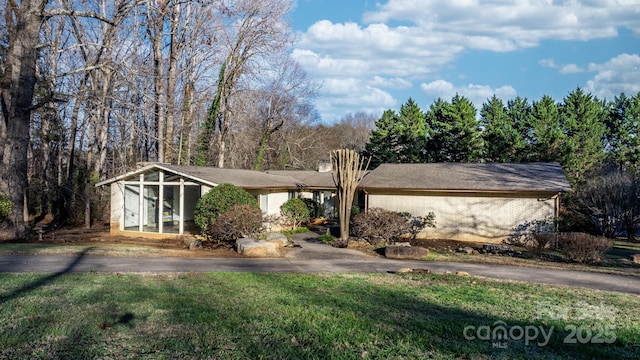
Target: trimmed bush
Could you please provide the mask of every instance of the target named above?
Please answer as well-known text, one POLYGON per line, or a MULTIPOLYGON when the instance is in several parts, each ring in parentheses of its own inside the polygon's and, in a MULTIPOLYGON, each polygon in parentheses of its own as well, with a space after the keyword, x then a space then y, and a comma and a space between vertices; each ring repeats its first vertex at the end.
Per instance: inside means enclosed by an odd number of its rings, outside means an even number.
POLYGON ((214 224, 217 218, 222 214, 228 211, 233 207, 237 205, 248 205, 259 210, 259 204, 255 197, 243 189, 231 184, 220 184, 212 189, 206 194, 198 200, 194 212, 194 223, 204 231, 206 231, 210 225, 214 224))
POLYGON ((562 233, 558 235, 558 249, 565 257, 568 260, 580 263, 594 264, 600 262, 602 256, 613 244, 612 240, 600 236, 596 236, 584 233, 570 232, 572 233, 562 233))
POLYGON ((435 227, 434 217, 436 216, 430 212, 428 216, 420 217, 414 217, 407 213, 401 213, 375 208, 371 208, 367 212, 358 214, 352 218, 350 227, 352 236, 364 239, 368 242, 373 245, 389 244, 401 240, 401 236, 405 235, 409 235, 410 239, 414 239, 419 232, 426 227, 435 227))
POLYGON ((529 248, 536 257, 540 257, 546 249, 552 246, 556 236, 556 223, 551 217, 543 220, 534 220, 526 222, 513 229, 509 237, 502 242, 507 244, 529 248))
POLYGON ((232 246, 237 239, 244 237, 250 237, 257 238, 257 236, 262 230, 262 213, 260 209, 250 205, 235 205, 229 210, 218 216, 213 224, 209 225, 205 232, 206 239, 211 241, 214 247, 227 246, 232 246))
POLYGON ((295 228, 299 227, 302 223, 310 221, 309 211, 304 201, 298 198, 292 198, 287 201, 280 207, 282 216, 295 228))
POLYGON ((11 212, 13 207, 11 202, 10 201, 4 194, 0 193, 0 221, 3 221, 11 212))

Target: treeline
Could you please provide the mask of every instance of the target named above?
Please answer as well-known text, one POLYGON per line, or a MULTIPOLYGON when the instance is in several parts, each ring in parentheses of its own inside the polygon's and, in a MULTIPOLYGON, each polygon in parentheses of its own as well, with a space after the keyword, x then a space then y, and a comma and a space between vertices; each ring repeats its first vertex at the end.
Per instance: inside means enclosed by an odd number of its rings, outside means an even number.
POLYGON ((425 112, 411 99, 401 106, 399 112, 387 110, 377 122, 363 153, 372 158, 372 167, 384 163, 457 162, 557 162, 562 165, 573 187, 583 183, 586 175, 602 170, 605 165, 636 172, 640 169, 640 93, 633 96, 622 94, 608 101, 600 99, 578 87, 559 102, 548 96, 533 101, 520 97, 504 102, 495 96, 483 103, 478 113, 471 101, 460 94, 447 101, 438 98, 425 112))
POLYGON ((58 225, 86 223, 102 218, 108 194, 93 187, 97 181, 134 169, 137 163, 147 161, 243 168, 290 167, 305 166, 305 145, 292 144, 290 149, 281 144, 298 132, 303 138, 308 128, 318 122, 313 103, 318 88, 289 54, 295 37, 288 23, 289 15, 296 4, 291 0, 220 0, 186 1, 125 0, 69 1, 30 0, 26 1, 5 1, 0 4, 0 189, 12 205, 11 213, 0 229, 8 225, 20 237, 24 236, 26 227, 51 213, 58 225), (274 149, 285 150, 282 156, 273 155, 274 149))

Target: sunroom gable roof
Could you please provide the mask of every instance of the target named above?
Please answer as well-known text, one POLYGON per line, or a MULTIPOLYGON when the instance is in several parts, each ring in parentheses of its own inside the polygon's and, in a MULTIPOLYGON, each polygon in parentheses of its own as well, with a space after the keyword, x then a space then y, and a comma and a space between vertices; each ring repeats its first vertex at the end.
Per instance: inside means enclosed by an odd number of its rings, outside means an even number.
POLYGON ((98 183, 96 186, 101 186, 108 185, 114 182, 130 179, 133 179, 141 174, 157 170, 170 172, 196 182, 211 186, 216 186, 223 183, 230 183, 245 189, 294 189, 302 185, 295 178, 250 170, 219 168, 153 163, 140 168, 98 183))

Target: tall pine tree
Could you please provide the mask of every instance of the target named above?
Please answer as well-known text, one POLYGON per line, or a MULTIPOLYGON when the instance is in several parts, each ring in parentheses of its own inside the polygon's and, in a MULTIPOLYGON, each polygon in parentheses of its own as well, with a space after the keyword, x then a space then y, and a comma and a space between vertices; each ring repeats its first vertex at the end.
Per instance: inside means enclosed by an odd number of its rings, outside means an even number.
POLYGON ((484 153, 484 159, 488 162, 518 162, 522 161, 524 155, 523 151, 526 145, 524 141, 521 133, 517 127, 517 123, 508 116, 507 110, 502 100, 494 95, 487 103, 483 104, 480 114, 481 115, 480 122, 484 130, 482 134, 485 146, 484 153))
POLYGON ((371 157, 371 167, 373 168, 383 163, 413 163, 425 161, 427 135, 428 133, 425 121, 425 115, 413 99, 409 98, 407 102, 401 106, 399 114, 392 110, 388 110, 384 112, 382 117, 378 120, 363 153, 366 156, 371 157))
POLYGON ((476 162, 482 160, 484 148, 480 125, 476 118, 476 110, 470 100, 463 96, 456 94, 452 99, 451 103, 445 104, 441 109, 435 108, 440 114, 432 114, 435 118, 433 137, 433 141, 435 148, 435 160, 442 162, 476 162))
POLYGON ((564 159, 564 145, 566 138, 566 134, 563 129, 560 116, 558 105, 550 96, 545 95, 538 101, 533 102, 530 119, 529 142, 528 160, 542 162, 562 162, 564 159))
POLYGON ((609 111, 606 120, 607 132, 605 137, 608 159, 622 169, 626 170, 630 170, 637 173, 640 172, 640 92, 634 97, 628 97, 623 93, 608 104, 609 111))
POLYGON ((563 167, 570 181, 574 184, 580 183, 584 180, 585 174, 600 168, 605 160, 604 137, 606 131, 605 120, 606 114, 604 103, 592 95, 584 92, 581 88, 578 88, 565 97, 560 107, 560 113, 564 130, 568 136, 565 141, 563 167))

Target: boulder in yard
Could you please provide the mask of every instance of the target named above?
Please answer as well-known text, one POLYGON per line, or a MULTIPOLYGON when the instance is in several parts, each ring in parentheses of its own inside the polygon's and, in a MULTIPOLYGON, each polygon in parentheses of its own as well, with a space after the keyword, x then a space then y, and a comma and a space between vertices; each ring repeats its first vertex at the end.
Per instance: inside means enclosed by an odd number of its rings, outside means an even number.
POLYGON ((640 264, 640 253, 636 254, 634 254, 630 256, 631 263, 632 262, 636 264, 640 264))
POLYGON ((421 247, 413 246, 404 246, 390 245, 385 247, 385 257, 392 259, 416 259, 418 260, 426 258, 429 254, 429 250, 425 248, 421 247))
POLYGON ((265 236, 265 241, 268 242, 272 242, 277 244, 281 247, 288 245, 289 241, 287 237, 283 234, 278 232, 267 232, 265 236))
POLYGON ((242 250, 246 244, 252 243, 256 241, 255 239, 249 238, 241 238, 236 240, 235 246, 238 253, 241 253, 242 250))
POLYGON ((248 257, 278 257, 282 256, 278 243, 272 242, 262 241, 258 241, 254 239, 243 238, 236 241, 236 246, 237 252, 248 257))

